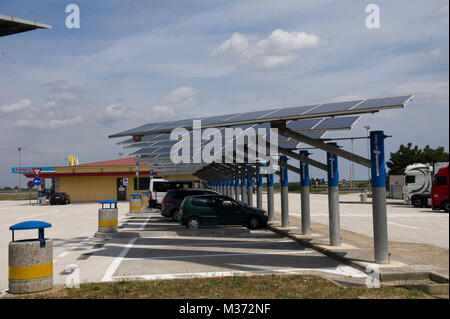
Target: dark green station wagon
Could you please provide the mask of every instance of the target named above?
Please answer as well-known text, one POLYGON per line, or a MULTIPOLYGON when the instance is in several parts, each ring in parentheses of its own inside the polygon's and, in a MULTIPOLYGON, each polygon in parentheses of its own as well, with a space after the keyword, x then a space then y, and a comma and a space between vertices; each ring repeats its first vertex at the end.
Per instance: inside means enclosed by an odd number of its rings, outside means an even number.
POLYGON ((242 202, 233 199, 227 196, 217 195, 198 195, 196 196, 189 196, 185 198, 180 207, 180 224, 185 225, 191 229, 197 229, 201 226, 214 225, 242 225, 251 229, 255 229, 261 227, 266 227, 268 219, 267 213, 263 210, 251 207, 242 202))

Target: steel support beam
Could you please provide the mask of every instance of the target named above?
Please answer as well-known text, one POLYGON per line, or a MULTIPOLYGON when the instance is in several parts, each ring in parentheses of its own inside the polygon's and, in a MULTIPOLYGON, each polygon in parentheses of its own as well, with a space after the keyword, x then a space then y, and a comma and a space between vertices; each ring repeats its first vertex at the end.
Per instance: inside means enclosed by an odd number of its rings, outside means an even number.
POLYGON ((273 220, 274 218, 274 178, 273 174, 268 174, 267 177, 267 198, 268 216, 269 220, 273 220))
POLYGON ((279 133, 280 134, 286 137, 289 137, 297 141, 305 143, 323 150, 334 155, 344 158, 348 160, 359 164, 366 167, 371 167, 372 164, 370 160, 347 151, 332 146, 319 140, 315 139, 309 137, 294 131, 286 127, 286 122, 272 122, 270 126, 277 128, 279 133))
POLYGON ((257 196, 257 207, 258 209, 262 209, 262 175, 258 174, 257 174, 256 178, 257 196))

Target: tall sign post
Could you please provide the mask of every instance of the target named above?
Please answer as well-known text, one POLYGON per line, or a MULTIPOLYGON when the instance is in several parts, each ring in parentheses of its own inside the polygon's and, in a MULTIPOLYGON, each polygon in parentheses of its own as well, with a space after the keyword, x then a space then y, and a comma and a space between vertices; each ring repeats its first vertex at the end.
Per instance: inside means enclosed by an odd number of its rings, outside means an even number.
POLYGON ((384 131, 370 131, 370 139, 371 175, 373 218, 374 246, 375 258, 375 263, 385 264, 389 263, 388 237, 387 224, 386 191, 386 172, 385 165, 384 142, 384 131))

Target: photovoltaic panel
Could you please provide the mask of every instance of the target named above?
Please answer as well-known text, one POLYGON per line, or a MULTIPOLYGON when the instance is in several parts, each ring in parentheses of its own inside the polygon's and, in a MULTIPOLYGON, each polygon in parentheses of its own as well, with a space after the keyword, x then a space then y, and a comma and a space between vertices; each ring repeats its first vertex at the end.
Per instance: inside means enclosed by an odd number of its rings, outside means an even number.
POLYGON ((324 119, 322 118, 315 118, 311 119, 307 119, 287 122, 286 127, 292 130, 296 131, 300 131, 309 130, 311 129, 321 121, 324 119))
POLYGON ((290 117, 297 116, 298 116, 306 112, 316 106, 318 105, 316 103, 315 105, 301 106, 284 108, 280 108, 274 112, 269 114, 268 115, 262 118, 269 118, 273 119, 290 117))
POLYGON ((339 112, 348 110, 350 109, 359 103, 363 101, 364 100, 355 100, 357 101, 328 103, 322 104, 304 113, 306 115, 319 114, 323 114, 339 112))
POLYGON ((327 118, 322 121, 315 126, 313 130, 324 130, 345 129, 343 128, 351 129, 352 127, 360 118, 359 116, 352 116, 350 117, 345 117, 327 118))
POLYGON ((399 106, 403 105, 411 99, 411 98, 410 94, 406 96, 390 97, 382 98, 368 99, 363 102, 355 107, 354 109, 357 110, 376 108, 380 107, 399 106))

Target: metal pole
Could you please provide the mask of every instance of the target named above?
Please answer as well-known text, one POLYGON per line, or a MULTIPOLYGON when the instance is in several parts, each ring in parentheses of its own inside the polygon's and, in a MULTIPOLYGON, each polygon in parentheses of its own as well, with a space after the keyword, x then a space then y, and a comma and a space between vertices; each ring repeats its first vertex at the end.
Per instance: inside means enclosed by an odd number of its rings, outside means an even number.
MULTIPOLYGON (((288 170, 285 168, 280 167, 280 177, 281 199, 281 211, 282 227, 287 227, 289 224, 289 211, 288 202, 289 204, 288 197, 288 170)), ((287 156, 282 155, 284 156, 280 156, 280 160, 284 163, 287 163, 287 156)))
POLYGON ((384 142, 384 131, 372 131, 370 134, 370 147, 372 166, 372 197, 373 219, 374 247, 375 263, 385 264, 389 263, 388 235, 387 222, 386 193, 386 176, 385 165, 384 142))
MULTIPOLYGON (((308 235, 311 233, 310 220, 310 197, 309 182, 310 184, 309 177, 309 166, 308 162, 300 162, 300 173, 301 195, 301 226, 303 235, 308 235)), ((308 157, 309 153, 308 151, 300 151, 300 154, 304 156, 304 157, 308 157)))
POLYGON ((241 179, 241 200, 242 202, 246 202, 245 196, 245 192, 246 180, 245 176, 242 176, 241 179))
POLYGON ((274 181, 273 174, 268 174, 267 177, 267 198, 268 214, 268 218, 269 220, 273 220, 274 218, 274 189, 273 184, 274 186, 274 181))
MULTIPOLYGON (((339 198, 339 185, 338 187, 339 180, 337 156, 327 152, 328 180, 328 195, 329 217, 329 226, 330 246, 341 246, 340 225, 339 198)), ((330 143, 328 144, 337 147, 337 143, 330 143)))
POLYGON ((230 192, 229 196, 232 198, 234 198, 234 180, 232 177, 229 182, 230 182, 230 192))
POLYGON ((234 188, 234 198, 235 200, 239 200, 239 178, 236 177, 235 179, 234 188))
MULTIPOLYGON (((366 134, 368 138, 367 143, 367 157, 370 158, 370 153, 369 136, 369 132, 370 126, 366 125, 368 126, 364 126, 364 127, 366 130, 366 134)), ((372 168, 368 167, 368 192, 370 192, 371 185, 370 184, 371 176, 370 171, 371 173, 371 169, 372 168)))
POLYGON ((252 175, 247 175, 247 181, 248 179, 247 188, 247 201, 248 205, 253 206, 253 179, 252 175))
MULTIPOLYGON (((19 160, 19 169, 21 169, 21 155, 20 157, 22 147, 20 147, 18 148, 19 160)), ((21 186, 21 172, 19 175, 19 186, 18 184, 19 189, 18 192, 20 192, 21 186)))
MULTIPOLYGON (((350 188, 353 189, 354 170, 354 165, 353 161, 350 161, 350 188)), ((354 139, 351 139, 351 152, 354 153, 354 139)))
POLYGON ((262 175, 258 174, 257 175, 256 179, 257 189, 257 207, 258 209, 262 209, 262 175))

